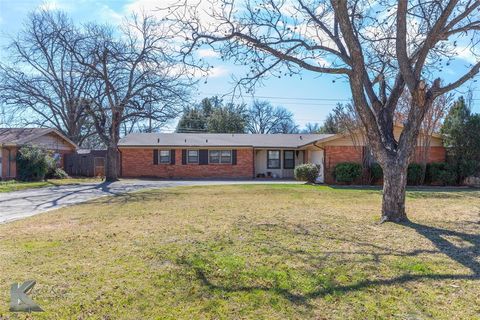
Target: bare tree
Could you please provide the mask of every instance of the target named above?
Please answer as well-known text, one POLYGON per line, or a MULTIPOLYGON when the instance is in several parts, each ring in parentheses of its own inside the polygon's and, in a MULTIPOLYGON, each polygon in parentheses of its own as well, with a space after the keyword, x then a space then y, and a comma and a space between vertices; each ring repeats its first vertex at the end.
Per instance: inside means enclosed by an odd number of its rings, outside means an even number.
POLYGON ((298 127, 293 120, 293 114, 284 108, 282 107, 274 107, 267 101, 263 101, 255 100, 248 111, 248 121, 247 128, 250 133, 264 134, 287 133, 294 133, 298 132, 298 127))
POLYGON ((80 68, 72 55, 65 47, 61 39, 71 40, 73 28, 72 24, 65 14, 59 12, 41 11, 30 14, 24 29, 11 43, 6 50, 10 55, 7 63, 0 63, 0 100, 6 104, 10 113, 23 123, 56 128, 80 146, 85 139, 95 133, 86 113, 86 94, 89 85, 85 72, 80 68))
POLYGON ((301 130, 301 133, 309 134, 326 133, 332 133, 330 132, 325 132, 327 131, 326 129, 324 133, 323 131, 322 133, 323 126, 322 126, 318 123, 310 123, 310 122, 305 124, 305 128, 301 130))
POLYGON ((480 68, 480 62, 466 67, 463 74, 454 81, 443 87, 437 77, 441 69, 455 57, 460 44, 474 55, 478 53, 480 22, 479 15, 480 1, 470 0, 423 1, 409 0, 306 0, 288 1, 282 0, 234 1, 210 0, 191 5, 186 3, 170 9, 175 21, 179 21, 179 32, 183 30, 188 43, 184 51, 187 55, 200 46, 209 46, 221 54, 222 58, 250 66, 250 70, 240 82, 251 88, 264 77, 272 76, 279 77, 289 76, 304 71, 338 76, 348 79, 355 109, 361 120, 371 147, 384 172, 382 215, 381 221, 406 221, 405 202, 407 167, 415 146, 423 119, 436 97, 459 87, 476 75, 480 68), (399 140, 394 137, 394 115, 398 100, 405 87, 412 93, 411 107, 399 140))
MULTIPOLYGON (((453 94, 446 93, 437 97, 433 102, 430 108, 425 113, 425 115, 420 127, 420 132, 418 136, 418 140, 416 153, 420 156, 418 160, 422 167, 423 172, 421 184, 424 182, 426 174, 426 167, 430 157, 430 149, 433 133, 439 133, 443 120, 447 114, 453 100, 453 94)), ((412 98, 408 90, 405 90, 399 98, 398 105, 395 115, 395 122, 401 125, 408 119, 408 115, 410 111, 412 98)))
POLYGON ((86 110, 92 119, 98 135, 107 148, 106 181, 115 181, 118 176, 118 143, 122 126, 127 121, 142 119, 152 119, 161 123, 177 117, 179 110, 188 99, 190 82, 186 69, 174 59, 175 55, 173 48, 174 43, 168 29, 151 16, 134 16, 130 20, 126 20, 125 24, 116 29, 106 25, 89 24, 77 32, 73 41, 68 38, 63 39, 80 66, 86 69, 92 85, 90 91, 90 101, 86 110))

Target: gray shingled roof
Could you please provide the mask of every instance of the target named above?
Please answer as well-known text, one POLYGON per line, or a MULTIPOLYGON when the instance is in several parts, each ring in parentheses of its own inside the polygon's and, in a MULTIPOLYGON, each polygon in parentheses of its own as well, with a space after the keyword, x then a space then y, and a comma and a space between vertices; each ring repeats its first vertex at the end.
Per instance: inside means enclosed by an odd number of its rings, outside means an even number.
POLYGON ((204 133, 200 134, 194 133, 134 133, 126 136, 120 140, 119 147, 146 146, 150 147, 154 146, 175 147, 265 147, 275 147, 294 148, 309 144, 332 136, 332 134, 216 134, 204 133))

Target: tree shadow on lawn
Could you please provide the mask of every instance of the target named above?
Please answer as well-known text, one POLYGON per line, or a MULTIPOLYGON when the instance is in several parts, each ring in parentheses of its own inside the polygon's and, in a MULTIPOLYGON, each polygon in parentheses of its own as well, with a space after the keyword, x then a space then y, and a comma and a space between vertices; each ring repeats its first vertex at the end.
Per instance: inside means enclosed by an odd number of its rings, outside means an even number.
MULTIPOLYGON (((291 290, 282 288, 276 285, 254 285, 250 286, 236 285, 235 279, 229 279, 226 285, 209 278, 208 271, 185 260, 180 262, 194 271, 198 280, 210 291, 220 291, 229 293, 238 292, 268 291, 282 296, 294 304, 310 307, 310 299, 320 298, 331 294, 340 295, 379 286, 390 286, 426 280, 432 281, 453 280, 480 280, 480 235, 460 232, 411 222, 401 224, 414 230, 419 234, 431 241, 437 250, 418 250, 398 252, 372 244, 360 242, 355 244, 362 246, 369 246, 384 253, 377 253, 366 250, 348 252, 336 251, 325 252, 326 256, 349 254, 374 256, 374 262, 380 262, 382 256, 410 257, 422 254, 433 254, 442 253, 459 264, 469 269, 469 273, 460 274, 450 273, 439 274, 429 273, 418 274, 406 273, 392 278, 371 280, 367 279, 345 285, 332 284, 323 286, 313 291, 303 294, 296 293, 291 290), (461 247, 454 244, 447 238, 454 238, 470 245, 461 247)), ((303 251, 298 251, 280 247, 272 238, 272 244, 279 250, 283 250, 293 257, 304 260, 315 268, 322 268, 316 262, 322 258, 307 254, 303 251)), ((285 229, 284 232, 292 232, 283 226, 274 225, 285 229)), ((352 263, 351 259, 345 263, 352 263)), ((340 241, 349 241, 344 239, 340 241)))
MULTIPOLYGON (((453 192, 464 193, 476 193, 474 192, 480 193, 480 188, 476 188, 461 186, 407 186, 407 192, 417 192, 440 193, 449 193, 453 192)), ((375 191, 382 191, 382 185, 324 185, 336 190, 352 190, 375 191)))

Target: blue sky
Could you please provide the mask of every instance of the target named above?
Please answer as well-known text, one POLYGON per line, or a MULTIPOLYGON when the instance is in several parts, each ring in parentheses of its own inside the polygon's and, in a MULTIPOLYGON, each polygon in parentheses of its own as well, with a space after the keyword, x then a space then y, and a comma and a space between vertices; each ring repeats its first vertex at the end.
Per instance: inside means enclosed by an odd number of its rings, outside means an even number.
MULTIPOLYGON (((308 122, 317 122, 322 123, 328 114, 338 102, 347 102, 350 98, 350 92, 346 82, 333 76, 315 74, 310 72, 306 72, 297 77, 277 79, 269 79, 264 82, 264 86, 256 88, 255 97, 265 97, 275 105, 281 105, 293 112, 296 122, 302 127, 308 122)), ((0 46, 8 44, 8 37, 19 31, 29 12, 41 6, 45 6, 51 9, 58 9, 68 12, 75 22, 101 21, 116 23, 121 21, 122 17, 142 8, 148 11, 159 6, 163 6, 174 0, 110 0, 106 1, 94 0, 52 0, 48 1, 36 0, 0 0, 0 46)), ((212 57, 208 58, 211 52, 205 51, 203 53, 212 63, 215 67, 215 71, 209 78, 206 84, 200 80, 197 94, 198 100, 206 96, 227 94, 233 89, 232 74, 242 75, 243 70, 239 67, 230 65, 212 57)), ((465 70, 463 66, 473 58, 465 54, 462 58, 451 64, 449 69, 444 70, 445 81, 453 80, 461 72, 465 70)), ((474 111, 480 113, 480 80, 475 84, 474 111)), ((249 103, 253 98, 245 97, 244 102, 249 103)), ((457 94, 461 94, 466 88, 461 88, 457 94)), ((0 59, 2 54, 0 50, 0 59)), ((170 128, 174 127, 173 123, 170 128)))

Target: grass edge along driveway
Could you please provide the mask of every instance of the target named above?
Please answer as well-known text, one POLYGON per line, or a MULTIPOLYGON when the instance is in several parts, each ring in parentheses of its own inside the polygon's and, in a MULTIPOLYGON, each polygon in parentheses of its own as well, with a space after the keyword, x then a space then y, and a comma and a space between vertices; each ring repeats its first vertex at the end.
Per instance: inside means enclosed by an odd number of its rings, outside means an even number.
POLYGON ((44 181, 32 182, 25 182, 14 180, 0 181, 0 193, 7 192, 17 191, 29 189, 57 186, 68 185, 74 185, 84 183, 91 183, 102 182, 102 178, 68 178, 64 179, 49 179, 44 181))

